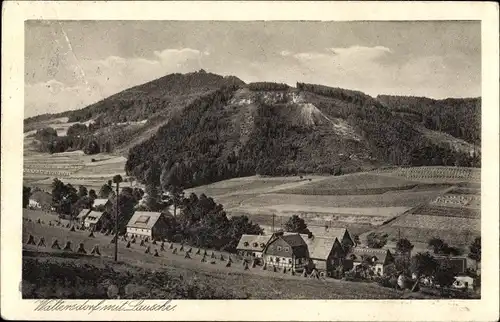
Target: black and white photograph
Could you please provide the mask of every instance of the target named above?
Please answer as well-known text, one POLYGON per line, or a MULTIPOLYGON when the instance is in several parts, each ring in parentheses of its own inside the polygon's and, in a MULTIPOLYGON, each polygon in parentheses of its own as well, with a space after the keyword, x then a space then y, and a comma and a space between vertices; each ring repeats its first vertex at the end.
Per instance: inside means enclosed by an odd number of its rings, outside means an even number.
POLYGON ((165 300, 165 311, 179 300, 482 300, 482 283, 482 220, 493 215, 482 207, 484 144, 482 113, 499 107, 483 105, 482 25, 480 20, 258 20, 25 19, 24 34, 22 124, 22 179, 21 214, 9 213, 11 220, 22 220, 22 246, 20 294, 23 300, 36 300, 41 311, 62 300, 165 300))

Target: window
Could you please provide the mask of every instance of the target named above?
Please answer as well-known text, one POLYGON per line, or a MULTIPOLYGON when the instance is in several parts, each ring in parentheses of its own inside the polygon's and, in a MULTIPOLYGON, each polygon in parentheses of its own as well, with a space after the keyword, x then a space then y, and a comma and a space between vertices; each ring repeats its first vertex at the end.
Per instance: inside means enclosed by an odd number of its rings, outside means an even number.
POLYGON ((253 252, 252 255, 254 258, 256 256, 255 252, 253 252))
POLYGON ((289 252, 289 247, 285 247, 284 250, 285 252, 289 252))
POLYGON ((277 246, 277 250, 280 251, 282 250, 282 247, 281 246, 277 246))
POLYGON ((244 242, 244 246, 248 246, 250 244, 248 242, 244 242))
POLYGON ((277 256, 276 258, 276 262, 278 263, 279 262, 279 258, 277 256))
POLYGON ((292 259, 289 259, 288 262, 290 264, 292 264, 292 259))
POLYGON ((258 243, 254 242, 253 245, 253 247, 257 247, 258 245, 258 243))
POLYGON ((136 224, 141 223, 141 224, 145 224, 149 221, 150 217, 148 216, 140 216, 135 222, 136 224))

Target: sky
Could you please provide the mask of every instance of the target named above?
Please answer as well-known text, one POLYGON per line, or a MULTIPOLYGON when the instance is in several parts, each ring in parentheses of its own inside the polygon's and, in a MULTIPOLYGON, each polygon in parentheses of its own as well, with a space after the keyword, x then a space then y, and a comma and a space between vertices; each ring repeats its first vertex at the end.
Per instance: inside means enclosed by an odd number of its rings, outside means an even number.
POLYGON ((234 75, 246 82, 263 81, 283 82, 294 86, 297 81, 358 90, 373 96, 381 94, 423 96, 439 99, 450 97, 477 97, 481 95, 481 55, 480 22, 465 21, 343 22, 281 21, 73 21, 26 21, 25 26, 25 117, 82 108, 127 88, 147 82, 171 73, 185 73, 202 69, 221 75, 234 75))

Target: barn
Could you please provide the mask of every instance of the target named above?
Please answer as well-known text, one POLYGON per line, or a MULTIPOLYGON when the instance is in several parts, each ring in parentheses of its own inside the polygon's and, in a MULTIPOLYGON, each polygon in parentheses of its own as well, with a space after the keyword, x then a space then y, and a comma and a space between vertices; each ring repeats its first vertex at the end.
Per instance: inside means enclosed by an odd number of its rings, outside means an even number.
POLYGON ((312 266, 320 272, 325 272, 327 276, 332 276, 334 270, 339 266, 343 266, 343 260, 345 257, 345 253, 339 240, 336 238, 320 236, 315 236, 311 234, 309 235, 301 235, 307 246, 309 260, 312 266))
POLYGON ((302 271, 308 263, 308 252, 306 243, 298 233, 287 233, 279 232, 274 234, 273 234, 271 239, 265 248, 263 253, 264 261, 267 265, 272 266, 290 268, 292 268, 297 271, 302 271))
POLYGON ((126 228, 127 230, 127 235, 133 237, 147 237, 155 239, 162 239, 166 237, 169 228, 165 217, 166 213, 140 211, 136 211, 128 223, 126 228))

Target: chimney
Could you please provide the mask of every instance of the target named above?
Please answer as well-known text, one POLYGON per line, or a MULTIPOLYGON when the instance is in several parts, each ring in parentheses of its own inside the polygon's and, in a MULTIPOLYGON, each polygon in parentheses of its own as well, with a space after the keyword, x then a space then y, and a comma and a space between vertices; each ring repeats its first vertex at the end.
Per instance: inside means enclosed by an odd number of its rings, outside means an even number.
POLYGON ((314 237, 312 233, 312 232, 309 231, 307 234, 309 239, 313 239, 314 237))

